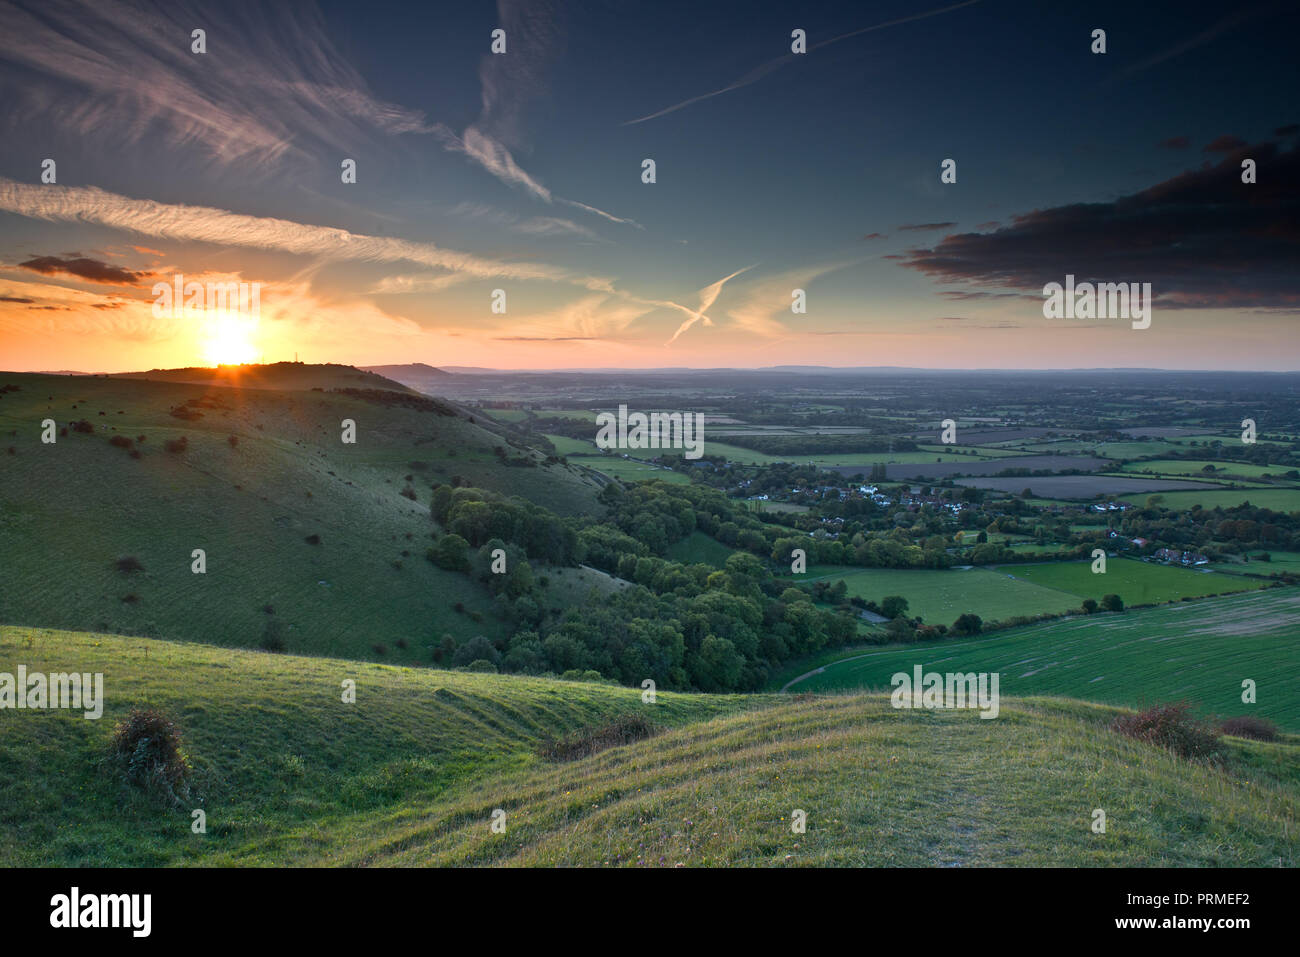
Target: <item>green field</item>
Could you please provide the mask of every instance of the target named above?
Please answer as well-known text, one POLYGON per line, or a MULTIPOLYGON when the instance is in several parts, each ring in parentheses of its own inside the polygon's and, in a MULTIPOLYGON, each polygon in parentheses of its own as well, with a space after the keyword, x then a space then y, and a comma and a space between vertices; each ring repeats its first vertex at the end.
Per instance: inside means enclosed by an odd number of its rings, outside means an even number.
POLYGON ((1009 574, 982 568, 931 570, 926 569, 850 568, 831 566, 812 566, 801 580, 844 579, 850 595, 878 602, 888 595, 901 595, 909 600, 908 617, 920 617, 928 624, 951 624, 960 614, 975 613, 987 622, 1021 616, 1062 613, 1080 606, 1079 600, 1073 596, 1015 578, 1009 574))
MULTIPOLYGON (((1248 501, 1251 505, 1281 512, 1300 512, 1300 488, 1243 488, 1169 492, 1156 493, 1162 496, 1161 506, 1172 509, 1190 509, 1199 504, 1203 508, 1230 508, 1248 501)), ((1119 497, 1123 501, 1144 505, 1150 493, 1139 493, 1119 497)))
POLYGON ((1251 560, 1243 562, 1228 562, 1216 563, 1210 566, 1215 569, 1233 572, 1266 575, 1288 572, 1300 575, 1300 552, 1294 552, 1266 549, 1258 549, 1247 552, 1251 560), (1271 557, 1268 562, 1256 560, 1254 556, 1265 553, 1271 557))
POLYGON ((625 459, 616 454, 598 455, 569 455, 568 460, 571 464, 580 465, 597 470, 613 478, 626 482, 654 479, 676 484, 689 484, 690 480, 686 474, 634 459, 625 459))
POLYGON ((1000 571, 1030 583, 1066 593, 1079 599, 1090 598, 1100 600, 1105 594, 1119 594, 1127 605, 1154 604, 1259 588, 1260 583, 1211 571, 1112 557, 1107 562, 1105 574, 1093 574, 1091 561, 1079 561, 1000 566, 1000 571))
POLYGON ((563 456, 601 454, 594 441, 582 440, 555 434, 546 434, 546 438, 550 440, 555 447, 558 455, 563 456))
POLYGON ((730 461, 742 464, 769 464, 783 462, 824 466, 844 466, 884 464, 916 464, 959 461, 977 462, 1016 453, 1004 453, 997 450, 981 450, 979 455, 956 454, 940 447, 932 447, 918 451, 841 453, 828 453, 797 455, 771 455, 719 441, 709 440, 706 436, 704 454, 724 456, 730 461))
POLYGON ((1000 692, 1005 695, 1062 695, 1133 707, 1187 698, 1203 712, 1226 716, 1253 714, 1269 718, 1288 731, 1300 732, 1300 686, 1294 679, 1300 668, 1300 589, 1274 589, 1259 595, 1236 595, 1121 613, 1102 613, 1025 626, 978 639, 941 641, 860 653, 856 658, 842 654, 841 663, 829 664, 830 657, 809 663, 808 669, 823 663, 826 669, 790 686, 792 692, 889 687, 891 675, 920 663, 927 671, 1000 673, 1000 692), (1243 679, 1257 682, 1257 705, 1244 705, 1240 699, 1243 679))
MULTIPOLYGON (((900 712, 883 695, 847 695, 807 700, 770 696, 659 695, 655 705, 642 704, 640 690, 554 680, 399 668, 100 635, 0 628, 0 670, 103 672, 107 705, 102 721, 67 712, 6 712, 0 726, 0 858, 12 866, 340 865, 797 866, 804 865, 1293 866, 1297 863, 1298 761, 1294 738, 1270 744, 1232 739, 1227 771, 1193 764, 1109 731, 1113 708, 1051 699, 1002 699, 999 720, 987 721, 968 711, 900 712), (145 702, 162 708, 178 720, 194 770, 191 795, 177 807, 147 798, 126 784, 107 754, 115 721, 145 702), (665 731, 651 739, 562 764, 539 758, 535 747, 547 736, 593 725, 619 715, 647 715, 665 731), (1091 808, 1106 807, 1110 836, 1098 838, 1089 828, 1091 808), (792 834, 788 818, 795 808, 808 811, 807 833, 792 834), (190 807, 203 807, 208 831, 192 834, 190 807), (342 680, 356 680, 356 704, 339 700, 342 680), (494 808, 507 814, 504 834, 489 829, 494 808)), ((1261 669, 1261 701, 1276 690, 1261 669)))
POLYGON ((666 557, 671 561, 687 564, 706 564, 722 567, 728 557, 736 552, 732 549, 708 535, 698 530, 668 547, 666 557))
POLYGON ((1268 477, 1280 479, 1285 472, 1295 470, 1297 466, 1289 465, 1260 466, 1242 463, 1202 460, 1148 460, 1126 463, 1120 470, 1124 472, 1175 475, 1185 475, 1209 479, 1230 475, 1253 478, 1268 477), (1207 465, 1215 468, 1214 472, 1202 471, 1207 465))

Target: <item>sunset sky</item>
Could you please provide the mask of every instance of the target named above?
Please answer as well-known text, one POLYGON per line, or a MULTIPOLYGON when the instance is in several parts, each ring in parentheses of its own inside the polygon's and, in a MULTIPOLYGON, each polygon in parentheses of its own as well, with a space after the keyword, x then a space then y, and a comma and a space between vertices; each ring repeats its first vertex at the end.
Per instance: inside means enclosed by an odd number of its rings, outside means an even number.
POLYGON ((530 368, 817 365, 970 368, 1141 367, 1300 370, 1300 72, 1294 46, 1300 19, 1294 4, 1091 3, 1088 8, 993 0, 812 4, 616 2, 148 4, 43 0, 0 7, 0 369, 118 371, 252 359, 530 368), (1125 319, 1044 319, 1042 286, 1066 278, 1151 283, 1157 300, 1151 328, 1134 331, 1125 319), (153 286, 186 280, 260 283, 260 315, 154 315, 153 286), (791 313, 792 289, 807 290, 807 314, 791 313), (1241 183, 1242 159, 1256 160, 1258 183, 1241 183), (808 53, 791 54, 793 29, 806 30, 808 53), (944 159, 957 160, 957 183, 939 182, 944 159), (1106 54, 1091 53, 1093 29, 1106 29, 1106 54), (489 52, 495 28, 506 30, 506 53, 489 52), (191 52, 193 29, 206 30, 206 53, 191 52), (491 311, 493 289, 506 291, 506 314, 491 311), (343 160, 356 160, 356 183, 341 182, 343 160), (642 183, 644 158, 655 160, 657 182, 642 183), (56 183, 42 183, 43 160, 56 161, 56 183))

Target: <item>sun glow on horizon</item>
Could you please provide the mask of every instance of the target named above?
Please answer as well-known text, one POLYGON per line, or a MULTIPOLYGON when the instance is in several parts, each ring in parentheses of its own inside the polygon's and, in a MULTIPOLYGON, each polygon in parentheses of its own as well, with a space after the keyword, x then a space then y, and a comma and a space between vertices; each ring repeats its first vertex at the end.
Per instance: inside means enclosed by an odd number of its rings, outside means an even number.
POLYGON ((212 365, 241 365, 255 362, 260 354, 254 343, 257 327, 257 320, 229 313, 221 313, 206 323, 201 342, 202 353, 206 362, 212 365))

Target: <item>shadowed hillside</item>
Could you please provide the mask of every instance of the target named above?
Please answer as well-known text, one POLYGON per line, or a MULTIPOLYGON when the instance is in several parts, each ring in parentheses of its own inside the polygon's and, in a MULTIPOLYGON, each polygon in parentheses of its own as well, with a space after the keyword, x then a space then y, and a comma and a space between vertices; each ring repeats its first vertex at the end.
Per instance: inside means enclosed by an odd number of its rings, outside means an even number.
POLYGON ((113 378, 2 374, 0 381, 18 388, 5 394, 0 413, 0 527, 0 620, 10 623, 83 628, 257 647, 269 629, 280 633, 289 651, 374 658, 379 644, 391 659, 429 662, 431 648, 448 633, 459 642, 479 633, 497 639, 505 625, 492 615, 488 592, 465 576, 437 568, 424 558, 435 530, 428 509, 431 486, 457 481, 529 499, 570 515, 594 509, 596 482, 490 430, 492 425, 449 403, 404 391, 370 390, 285 392, 113 378), (41 443, 42 422, 49 417, 60 431, 54 444, 41 443), (207 574, 191 572, 193 549, 206 551, 207 574), (345 418, 356 422, 356 444, 340 441, 345 418), (140 567, 119 567, 129 557, 140 567))

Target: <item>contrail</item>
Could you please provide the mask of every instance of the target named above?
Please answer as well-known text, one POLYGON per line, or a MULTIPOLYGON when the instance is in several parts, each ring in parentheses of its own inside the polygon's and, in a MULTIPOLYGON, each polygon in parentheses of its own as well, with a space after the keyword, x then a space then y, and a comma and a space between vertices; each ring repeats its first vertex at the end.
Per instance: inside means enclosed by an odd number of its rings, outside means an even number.
MULTIPOLYGON (((626 122, 620 125, 633 125, 671 113, 698 102, 750 85, 769 73, 795 59, 799 54, 789 53, 763 64, 723 88, 691 98, 648 115, 626 122)), ((980 2, 980 0, 966 0, 960 3, 863 28, 833 37, 809 47, 810 51, 862 34, 913 21, 932 17, 980 2)))
POLYGON ((699 290, 700 305, 697 310, 684 310, 690 312, 690 318, 682 322, 665 345, 670 345, 684 332, 690 328, 697 322, 703 320, 706 325, 711 325, 712 321, 705 313, 714 303, 717 299, 723 286, 731 279, 752 268, 752 265, 738 270, 718 281, 699 290))

